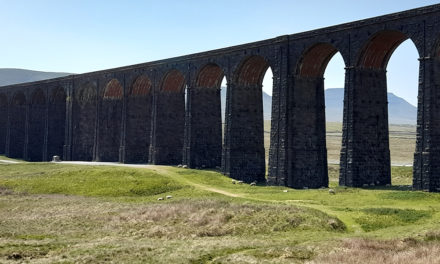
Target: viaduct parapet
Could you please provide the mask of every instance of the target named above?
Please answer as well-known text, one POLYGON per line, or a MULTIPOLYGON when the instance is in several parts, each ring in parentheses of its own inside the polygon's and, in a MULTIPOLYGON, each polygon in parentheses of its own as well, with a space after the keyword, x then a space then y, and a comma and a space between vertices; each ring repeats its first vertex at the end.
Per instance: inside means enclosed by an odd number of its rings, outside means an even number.
POLYGON ((35 161, 47 161, 52 155, 62 155, 64 160, 105 161, 128 163, 185 164, 192 168, 203 167, 210 168, 221 167, 223 173, 233 178, 247 182, 255 181, 297 188, 317 188, 328 186, 324 91, 324 71, 333 54, 340 52, 345 63, 345 85, 342 145, 340 163, 340 185, 358 187, 365 184, 386 185, 391 183, 387 98, 387 63, 394 50, 405 40, 410 39, 418 50, 420 64, 418 94, 417 140, 414 155, 414 189, 440 192, 440 4, 302 33, 284 36, 257 42, 153 62, 48 80, 0 87, 0 151, 9 157, 35 161), (268 172, 266 176, 262 104, 262 80, 268 67, 273 71, 272 115, 268 172), (227 81, 227 91, 225 125, 222 129, 220 98, 221 81, 225 77, 227 81))

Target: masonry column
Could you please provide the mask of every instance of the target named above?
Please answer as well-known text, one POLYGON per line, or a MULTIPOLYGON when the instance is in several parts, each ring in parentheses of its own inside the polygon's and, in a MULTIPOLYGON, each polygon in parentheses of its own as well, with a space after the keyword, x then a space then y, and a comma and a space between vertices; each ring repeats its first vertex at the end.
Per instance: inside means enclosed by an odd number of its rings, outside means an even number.
POLYGON ((29 148, 29 134, 30 120, 29 115, 30 117, 30 107, 31 101, 29 98, 25 106, 25 128, 23 150, 23 159, 25 160, 29 160, 28 150, 29 148))
POLYGON ((128 95, 127 91, 128 89, 126 85, 126 79, 124 75, 124 80, 123 87, 122 91, 123 91, 122 99, 122 103, 121 128, 121 132, 119 152, 119 159, 118 159, 120 163, 125 163, 126 161, 126 129, 127 111, 127 107, 128 95))
POLYGON ((164 76, 160 91, 155 91, 153 127, 154 132, 150 147, 150 155, 149 159, 151 163, 158 165, 174 165, 181 164, 183 157, 182 153, 184 145, 185 121, 185 97, 184 93, 185 85, 185 77, 179 70, 171 70, 164 76))
POLYGON ((288 172, 287 186, 295 188, 319 188, 328 186, 327 155, 325 132, 325 113, 324 90, 324 79, 321 77, 309 77, 295 76, 293 82, 293 87, 289 105, 291 110, 289 123, 288 172))
POLYGON ((65 129, 65 144, 63 147, 63 160, 70 161, 72 160, 72 142, 73 138, 72 133, 73 129, 72 124, 72 117, 73 99, 74 101, 73 92, 73 79, 72 82, 68 84, 65 85, 67 85, 66 94, 66 103, 65 108, 66 106, 65 129))
POLYGON ((185 150, 186 160, 186 164, 192 168, 214 168, 221 165, 222 142, 221 107, 220 89, 211 87, 195 87, 197 88, 188 89, 187 96, 187 140, 188 144, 185 150))
POLYGON ((239 180, 250 182, 254 181, 261 182, 265 182, 265 158, 264 141, 262 90, 262 84, 256 84, 240 85, 236 84, 233 83, 228 85, 226 115, 226 121, 225 142, 223 155, 224 163, 223 172, 230 177, 239 180))
POLYGON ((10 157, 10 139, 11 121, 11 103, 10 99, 11 95, 8 95, 7 106, 7 126, 6 130, 5 149, 5 155, 6 157, 10 157))
POLYGON ((48 156, 48 145, 49 127, 49 108, 50 102, 49 89, 46 89, 46 97, 45 114, 44 135, 43 146, 43 150, 42 161, 48 161, 49 157, 48 156))
POLYGON ((192 90, 191 86, 186 87, 185 114, 185 119, 184 140, 183 151, 182 156, 183 154, 182 163, 184 165, 186 165, 191 168, 195 168, 194 167, 191 161, 191 141, 195 140, 196 139, 192 139, 191 135, 192 131, 192 115, 191 111, 192 103, 191 104, 192 98, 192 90))
POLYGON ((285 186, 287 183, 287 160, 288 126, 288 104, 290 80, 289 68, 288 63, 289 59, 288 52, 288 44, 287 41, 284 45, 278 48, 276 59, 278 63, 278 67, 274 67, 273 72, 273 82, 271 120, 269 159, 267 182, 270 185, 276 185, 285 186))
POLYGON ((346 87, 344 103, 343 145, 341 151, 341 160, 340 185, 356 187, 361 187, 365 185, 386 185, 391 183, 391 174, 388 129, 387 85, 386 70, 378 68, 348 67, 346 75, 346 87))
POLYGON ((436 192, 440 192, 440 100, 440 58, 426 57, 420 59, 419 89, 418 104, 417 133, 416 150, 414 156, 414 162, 413 171, 414 175, 413 182, 413 187, 417 190, 422 190, 436 192))

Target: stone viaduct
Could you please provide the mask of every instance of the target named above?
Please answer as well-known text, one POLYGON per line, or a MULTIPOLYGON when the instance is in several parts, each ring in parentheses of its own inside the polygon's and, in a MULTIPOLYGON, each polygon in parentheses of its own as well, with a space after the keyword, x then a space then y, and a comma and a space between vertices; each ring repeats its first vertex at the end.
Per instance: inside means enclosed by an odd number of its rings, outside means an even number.
POLYGON ((340 185, 357 187, 367 184, 385 185, 391 183, 389 150, 386 70, 388 61, 393 52, 404 40, 411 39, 418 51, 420 64, 418 94, 417 140, 414 156, 414 189, 440 192, 440 4, 369 19, 232 47, 142 64, 36 82, 0 87, 0 151, 9 157, 35 161, 46 161, 53 155, 62 155, 64 160, 105 161, 128 163, 173 164, 185 164, 191 167, 221 168, 223 173, 233 178, 249 182, 255 181, 298 188, 317 188, 328 185, 323 72, 333 55, 340 51, 346 65, 342 148, 340 162, 340 185), (265 150, 263 140, 262 79, 269 66, 273 72, 273 97, 268 174, 266 178, 265 150), (220 100, 220 85, 224 76, 227 81, 226 113, 223 140, 220 100))

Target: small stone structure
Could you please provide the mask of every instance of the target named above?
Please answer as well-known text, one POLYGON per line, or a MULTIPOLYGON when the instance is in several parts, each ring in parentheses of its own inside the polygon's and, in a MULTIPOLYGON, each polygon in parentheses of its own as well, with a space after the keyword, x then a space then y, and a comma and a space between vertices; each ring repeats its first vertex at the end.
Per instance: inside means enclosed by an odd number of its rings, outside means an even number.
POLYGON ((430 6, 316 30, 200 53, 125 67, 36 82, 0 87, 0 151, 13 158, 21 158, 31 161, 45 161, 59 153, 63 153, 63 160, 108 161, 128 163, 179 164, 191 168, 215 168, 221 166, 223 173, 238 181, 250 183, 254 181, 297 188, 319 188, 328 186, 326 141, 325 135, 324 72, 328 62, 339 51, 346 65, 343 128, 343 138, 340 163, 340 185, 359 187, 366 185, 385 186, 391 183, 387 103, 386 68, 388 60, 397 46, 408 38, 415 44, 420 56, 420 71, 416 151, 414 155, 414 189, 436 191, 440 188, 440 4, 430 6), (266 175, 262 105, 262 79, 268 67, 272 69, 274 78, 268 176, 266 175), (220 103, 220 88, 223 77, 227 80, 226 111, 223 142, 220 103))

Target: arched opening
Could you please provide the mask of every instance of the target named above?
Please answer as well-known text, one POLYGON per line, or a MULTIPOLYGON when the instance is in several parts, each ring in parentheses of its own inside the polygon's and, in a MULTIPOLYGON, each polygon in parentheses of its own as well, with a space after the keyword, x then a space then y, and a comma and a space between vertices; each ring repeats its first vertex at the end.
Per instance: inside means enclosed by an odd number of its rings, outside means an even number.
POLYGON ((46 118, 47 114, 46 103, 46 97, 44 91, 41 89, 36 89, 31 96, 31 101, 29 115, 29 121, 28 144, 28 156, 27 158, 31 161, 43 161, 43 156, 44 140, 46 128, 46 118))
POLYGON ((193 168, 214 168, 221 165, 222 137, 221 96, 220 94, 222 81, 224 76, 223 71, 218 65, 211 63, 204 66, 197 75, 195 87, 189 91, 190 109, 188 109, 190 126, 189 127, 189 145, 186 150, 186 161, 187 165, 193 168))
POLYGON ((0 95, 0 153, 3 154, 5 153, 6 141, 7 130, 8 114, 8 100, 6 95, 2 93, 0 95))
POLYGON ((327 151, 326 127, 324 80, 324 74, 330 61, 338 51, 333 45, 326 43, 317 43, 306 50, 302 55, 296 68, 294 86, 292 97, 293 102, 290 103, 292 113, 289 117, 289 122, 291 130, 289 144, 290 144, 288 156, 289 158, 288 169, 287 185, 296 188, 314 188, 327 187, 329 182, 328 174, 327 151))
POLYGON ((25 133, 26 111, 26 98, 23 92, 16 92, 13 96, 11 103, 10 110, 10 134, 9 153, 9 157, 14 158, 24 158, 24 151, 25 133))
POLYGON ((97 161, 114 162, 119 161, 119 152, 121 135, 122 113, 122 107, 123 87, 117 79, 112 79, 105 86, 102 97, 99 114, 99 132, 98 141, 99 143, 97 161))
POLYGON ((125 162, 130 163, 146 163, 148 160, 148 151, 150 143, 151 125, 152 94, 152 84, 149 78, 145 75, 141 75, 135 79, 128 96, 127 101, 126 140, 126 146, 125 162))
POLYGON ((272 70, 269 66, 264 75, 262 83, 262 91, 263 113, 263 118, 264 126, 263 124, 264 134, 264 144, 265 154, 266 170, 266 174, 267 174, 269 162, 269 156, 271 137, 271 132, 272 102, 272 95, 274 83, 272 70))
MULTIPOLYGON (((405 101, 395 95, 387 93, 390 84, 388 80, 387 68, 391 57, 395 51, 408 37, 403 32, 386 30, 373 35, 367 42, 359 55, 357 63, 358 69, 355 77, 356 93, 353 104, 358 114, 354 122, 359 138, 355 140, 358 156, 357 169, 358 173, 356 186, 367 185, 382 185, 391 184, 391 164, 390 145, 396 162, 402 162, 401 155, 406 155, 407 160, 411 154, 414 150, 415 131, 415 127, 406 128, 400 124, 396 127, 393 123, 403 123, 395 116, 402 115, 405 119, 414 114, 404 113, 405 101)), ((410 64, 417 63, 418 53, 413 60, 406 60, 410 64)), ((397 69, 397 75, 402 79, 402 71, 397 69)), ((396 92, 401 88, 389 88, 396 92)), ((415 82, 412 89, 418 90, 415 82)), ((416 108, 411 110, 415 112, 416 108)))
POLYGON ((388 108, 389 134, 392 183, 398 185, 412 185, 412 180, 410 176, 411 166, 413 165, 416 140, 417 120, 417 103, 419 76, 419 54, 413 42, 408 39, 400 44, 393 53, 387 65, 387 86, 388 108))
POLYGON ((228 86, 227 97, 225 135, 224 146, 224 158, 223 169, 226 174, 235 179, 242 180, 246 182, 265 182, 266 169, 264 139, 264 125, 263 110, 262 87, 263 79, 270 64, 261 56, 251 56, 244 60, 238 68, 233 77, 233 86, 228 86))
POLYGON ((92 161, 94 157, 95 124, 96 120, 96 85, 90 82, 82 84, 75 92, 75 95, 73 115, 74 122, 73 127, 73 155, 72 153, 73 160, 92 161))
POLYGON ((48 135, 48 141, 47 150, 48 160, 55 155, 62 157, 63 153, 63 148, 65 140, 65 129, 66 107, 66 94, 63 88, 58 87, 52 90, 50 94, 49 105, 48 135))
POLYGON ((328 63, 324 73, 324 86, 326 129, 326 143, 327 151, 328 169, 329 181, 337 183, 339 179, 340 157, 342 142, 343 114, 344 105, 345 79, 345 64, 342 55, 338 52, 332 57, 328 63))
POLYGON ((185 93, 184 89, 185 83, 185 77, 179 70, 170 70, 163 79, 160 90, 157 94, 155 123, 156 125, 154 135, 155 139, 154 144, 150 150, 150 163, 169 165, 182 163, 182 157, 184 137, 185 115, 185 93))

